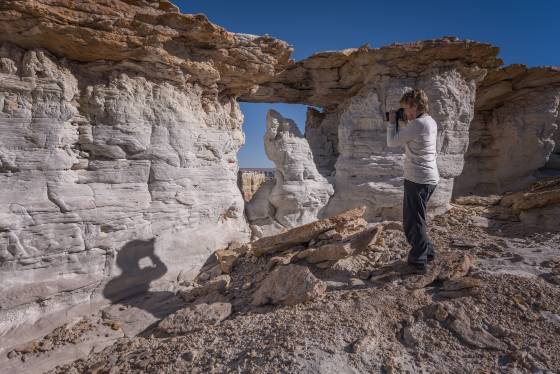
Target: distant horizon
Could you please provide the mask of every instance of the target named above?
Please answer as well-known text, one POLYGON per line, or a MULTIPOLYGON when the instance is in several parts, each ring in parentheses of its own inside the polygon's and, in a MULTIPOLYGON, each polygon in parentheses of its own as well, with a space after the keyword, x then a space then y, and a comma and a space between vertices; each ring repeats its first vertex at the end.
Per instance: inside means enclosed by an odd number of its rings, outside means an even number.
MULTIPOLYGON (((486 2, 482 0, 474 0, 460 5, 442 0, 434 0, 420 4, 416 1, 404 0, 397 2, 377 2, 369 0, 356 0, 344 3, 336 2, 286 0, 282 2, 256 3, 252 1, 200 0, 172 0, 185 13, 203 13, 214 23, 232 32, 259 35, 269 35, 287 42, 295 48, 291 58, 298 61, 320 52, 356 48, 367 44, 373 49, 396 43, 407 43, 450 36, 491 44, 499 48, 498 57, 502 59, 505 65, 523 64, 529 67, 560 65, 560 50, 554 47, 560 38, 560 31, 557 27, 557 16, 560 12, 560 3, 535 0, 529 3, 519 2, 486 2)), ((266 128, 266 110, 275 109, 285 117, 293 119, 303 133, 306 119, 307 106, 300 104, 267 104, 239 103, 245 118, 243 128, 247 141, 238 154, 239 165, 244 168, 259 167, 271 168, 274 164, 265 156, 263 138, 266 128)))
POLYGON ((275 170, 275 167, 270 168, 254 167, 239 167, 239 170, 271 170, 275 170))

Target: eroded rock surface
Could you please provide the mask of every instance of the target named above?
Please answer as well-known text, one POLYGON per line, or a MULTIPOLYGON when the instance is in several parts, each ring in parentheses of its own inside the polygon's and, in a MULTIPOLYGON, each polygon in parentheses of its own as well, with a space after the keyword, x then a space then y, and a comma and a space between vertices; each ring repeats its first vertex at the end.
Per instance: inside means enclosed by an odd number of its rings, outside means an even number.
POLYGON ((258 189, 267 181, 273 178, 273 171, 270 171, 271 176, 268 171, 241 169, 238 173, 238 184, 244 199, 247 203, 250 201, 258 189))
MULTIPOLYGON (((109 74, 114 71, 133 71, 142 75, 182 84, 195 83, 214 90, 213 95, 219 92, 237 94, 248 91, 255 84, 269 79, 288 65, 291 49, 287 43, 270 37, 231 33, 212 23, 203 15, 180 14, 177 6, 166 0, 151 1, 145 0, 58 1, 38 0, 17 0, 0 3, 0 16, 3 21, 0 27, 0 41, 12 42, 26 49, 44 48, 59 56, 80 62, 91 62, 90 69, 109 74)), ((9 63, 8 69, 13 69, 9 63)))
POLYGON ((183 335, 201 328, 203 324, 213 323, 218 324, 231 315, 232 307, 230 303, 217 302, 208 304, 206 303, 200 303, 188 308, 184 308, 164 319, 159 323, 158 328, 161 332, 170 335, 183 335))
POLYGON ((439 213, 449 209, 454 180, 463 170, 463 158, 468 145, 470 124, 474 114, 474 106, 477 87, 489 70, 497 68, 502 62, 496 57, 497 49, 487 44, 446 38, 403 45, 397 44, 380 48, 362 48, 316 54, 291 66, 268 82, 261 84, 256 92, 241 96, 246 101, 263 101, 301 102, 322 107, 323 113, 309 112, 307 124, 310 144, 322 174, 334 180, 335 193, 324 212, 329 215, 364 204, 367 208, 365 218, 369 221, 396 220, 402 217, 402 192, 404 148, 389 148, 386 144, 386 126, 383 113, 393 107, 398 107, 398 100, 406 89, 416 87, 424 89, 432 105, 430 112, 438 124, 437 161, 441 180, 428 208, 430 214, 439 213))
MULTIPOLYGON (((231 301, 232 310, 248 310, 253 292, 273 270, 299 262, 310 272, 337 275, 325 281, 329 290, 384 284, 387 288, 365 292, 365 296, 385 302, 388 311, 401 299, 413 300, 396 313, 390 324, 381 325, 384 347, 395 348, 398 358, 357 343, 355 351, 378 352, 360 364, 345 356, 352 341, 372 342, 360 328, 335 332, 342 340, 328 343, 339 353, 320 351, 323 345, 302 349, 284 342, 282 348, 303 360, 274 362, 299 371, 327 368, 417 371, 438 368, 437 359, 421 364, 395 338, 395 326, 415 307, 433 302, 423 290, 437 280, 456 280, 469 272, 468 255, 459 256, 459 266, 433 273, 415 283, 416 292, 389 286, 387 280, 402 282, 403 273, 391 271, 372 280, 372 267, 399 267, 404 251, 402 233, 394 222, 377 231, 367 222, 401 220, 403 150, 386 148, 384 115, 408 87, 426 89, 438 127, 438 164, 441 180, 428 208, 431 215, 455 209, 438 230, 446 247, 505 262, 515 263, 514 271, 545 277, 541 269, 516 252, 508 257, 497 240, 484 245, 480 230, 502 230, 504 220, 519 221, 509 229, 517 236, 531 229, 557 230, 557 189, 553 184, 504 199, 504 204, 464 220, 485 198, 471 199, 475 208, 456 209, 450 198, 471 191, 498 193, 526 186, 535 180, 534 170, 557 160, 550 152, 558 152, 558 70, 548 68, 500 67, 496 46, 451 38, 400 45, 319 53, 297 63, 289 62, 290 45, 270 37, 231 33, 209 22, 204 15, 183 15, 168 1, 121 0, 83 1, 18 0, 0 3, 0 218, 0 349, 47 332, 57 318, 83 313, 107 301, 116 302, 137 293, 192 280, 210 253, 222 249, 194 280, 197 285, 180 291, 185 301, 211 304, 231 301), (237 152, 244 141, 238 100, 301 103, 321 108, 309 110, 304 137, 289 120, 271 114, 266 150, 277 165, 279 179, 262 184, 247 211, 261 235, 290 228, 276 237, 264 237, 238 252, 228 244, 249 240, 243 200, 237 185, 237 152), (471 228, 469 235, 451 240, 444 233, 459 222, 471 228), (353 242, 357 234, 369 240, 353 242), (317 221, 352 208, 357 209, 317 221)), ((467 361, 477 355, 461 355, 463 347, 504 351, 504 345, 486 335, 492 328, 476 326, 476 318, 498 317, 487 301, 478 316, 440 317, 445 334, 429 321, 405 327, 402 337, 410 347, 437 332, 453 357, 467 361), (460 344, 448 337, 450 332, 462 339, 460 344)), ((215 323, 228 326, 227 310, 212 322, 187 313, 169 326, 192 320, 203 326, 188 343, 180 339, 157 359, 141 363, 141 368, 158 368, 179 360, 177 347, 188 348, 184 368, 220 369, 196 361, 199 333, 220 335, 215 323)), ((513 275, 511 282, 541 291, 547 297, 537 297, 549 322, 559 313, 554 300, 559 276, 556 265, 538 286, 513 275)), ((526 351, 512 337, 507 360, 526 369, 558 368, 556 350, 545 356, 526 351)), ((482 285, 438 290, 437 297, 467 299, 480 295, 491 301, 496 292, 482 285)), ((534 322, 519 328, 549 331, 524 302, 515 302, 524 315, 512 313, 506 296, 498 301, 516 323, 524 317, 534 322)), ((236 335, 225 346, 224 357, 251 371, 256 353, 237 351, 236 335)), ((496 355, 484 352, 466 367, 503 369, 496 355)), ((79 364, 91 370, 118 362, 109 349, 107 359, 79 364)), ((31 344, 12 355, 28 358, 50 347, 31 344)), ((509 295, 513 292, 507 280, 489 277, 484 279, 509 295)), ((251 342, 255 348, 262 333, 248 317, 251 342)), ((379 322, 378 303, 364 306, 367 316, 379 322)), ((138 372, 134 359, 120 368, 138 372)), ((128 349, 142 348, 145 342, 138 338, 128 349)), ((350 312, 362 308, 343 303, 350 312)), ((433 347, 420 345, 418 349, 433 352, 433 347)))
POLYGON ((398 101, 407 88, 418 87, 425 90, 432 105, 431 113, 438 124, 437 158, 440 180, 428 207, 430 214, 448 210, 454 178, 462 172, 463 155, 468 143, 468 133, 471 119, 474 113, 473 108, 477 83, 483 76, 478 69, 463 69, 456 66, 449 66, 425 71, 414 78, 396 78, 382 77, 361 89, 358 94, 345 102, 338 110, 340 114, 338 145, 340 154, 336 162, 335 194, 326 210, 329 215, 353 206, 365 204, 367 208, 365 218, 369 221, 397 220, 402 218, 402 195, 404 148, 396 148, 386 147, 386 124, 384 114, 389 107, 398 107, 398 101), (454 90, 446 90, 450 86, 455 86, 454 90))
POLYGON ((490 45, 448 37, 404 45, 396 44, 379 48, 364 47, 334 52, 321 52, 292 65, 269 81, 260 84, 257 91, 242 96, 243 101, 264 101, 297 102, 322 107, 322 112, 310 108, 306 126, 306 134, 320 172, 335 184, 335 193, 324 212, 331 214, 356 206, 367 205, 366 220, 373 221, 400 219, 402 212, 402 177, 403 149, 386 147, 384 112, 393 107, 398 107, 398 100, 406 88, 417 87, 425 90, 432 105, 430 112, 438 124, 437 157, 440 181, 428 207, 429 216, 447 210, 451 199, 468 193, 501 193, 525 187, 538 179, 537 169, 549 166, 557 175, 560 132, 557 125, 560 102, 560 74, 557 68, 528 68, 520 64, 501 68, 496 48, 490 45))
POLYGON ((280 113, 271 110, 267 113, 266 130, 264 141, 266 154, 275 164, 275 178, 268 183, 263 185, 262 190, 255 194, 254 199, 247 204, 246 210, 253 232, 256 237, 268 236, 284 229, 290 229, 313 221, 320 217, 322 210, 326 205, 334 192, 333 186, 318 172, 307 140, 301 133, 294 121, 283 117, 280 113))
MULTIPOLYGON (((490 72, 477 90, 475 106, 475 115, 470 126, 468 150, 465 155, 465 166, 461 174, 457 179, 453 194, 459 196, 471 193, 478 194, 502 193, 524 188, 537 181, 536 171, 546 165, 548 160, 560 153, 560 69, 551 67, 529 68, 522 65, 512 65, 504 68, 494 70, 490 72)), ((550 165, 559 170, 558 166, 550 165)))
POLYGON ((291 47, 273 38, 231 33, 209 22, 205 16, 183 15, 168 1, 41 1, 23 0, 0 3, 0 190, 0 277, 2 288, 0 299, 0 334, 3 348, 31 334, 41 334, 41 328, 29 329, 35 322, 47 329, 51 320, 65 316, 61 312, 78 305, 73 313, 83 312, 101 302, 113 301, 170 281, 193 278, 209 253, 234 241, 246 241, 250 234, 244 215, 244 203, 237 185, 237 152, 245 139, 240 128, 244 118, 234 97, 272 76, 287 64, 291 47))
POLYGON ((554 178, 544 179, 530 186, 524 190, 505 195, 500 201, 500 205, 512 208, 519 216, 520 220, 528 231, 560 231, 560 177, 554 178))

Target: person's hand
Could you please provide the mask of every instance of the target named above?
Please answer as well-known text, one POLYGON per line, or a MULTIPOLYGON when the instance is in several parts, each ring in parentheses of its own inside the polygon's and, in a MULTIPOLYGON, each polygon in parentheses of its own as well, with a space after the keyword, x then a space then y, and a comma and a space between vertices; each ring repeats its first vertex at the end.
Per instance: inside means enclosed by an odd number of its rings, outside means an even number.
POLYGON ((396 123, 396 111, 394 110, 390 110, 389 113, 389 123, 394 124, 396 123))

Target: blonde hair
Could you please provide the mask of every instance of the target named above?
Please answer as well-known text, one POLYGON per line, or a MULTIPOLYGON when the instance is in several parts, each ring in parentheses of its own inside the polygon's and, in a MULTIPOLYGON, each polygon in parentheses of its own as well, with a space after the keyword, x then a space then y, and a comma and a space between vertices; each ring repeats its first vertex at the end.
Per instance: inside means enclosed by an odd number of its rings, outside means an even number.
POLYGON ((413 89, 404 93, 400 100, 400 104, 405 103, 411 106, 416 106, 418 111, 423 112, 428 112, 429 108, 428 103, 428 98, 426 94, 423 90, 419 89, 413 89))

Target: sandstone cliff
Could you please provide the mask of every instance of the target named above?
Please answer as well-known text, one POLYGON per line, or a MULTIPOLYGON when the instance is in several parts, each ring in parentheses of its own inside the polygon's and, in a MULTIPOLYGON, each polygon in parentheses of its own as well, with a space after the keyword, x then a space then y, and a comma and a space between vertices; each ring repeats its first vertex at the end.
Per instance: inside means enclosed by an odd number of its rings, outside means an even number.
MULTIPOLYGON (((240 169, 238 173, 238 184, 242 194, 245 202, 249 202, 252 198, 258 189, 267 181, 274 177, 267 174, 269 173, 264 171, 247 169, 243 170, 240 169)), ((270 174, 274 174, 271 170, 270 174)))
MULTIPOLYGON (((25 0, 0 2, 0 201, 0 334, 3 346, 26 335, 21 325, 49 326, 43 319, 63 317, 59 312, 74 308, 75 314, 107 298, 113 300, 141 291, 157 282, 191 278, 211 251, 232 241, 248 240, 249 231, 244 216, 244 203, 237 185, 237 152, 244 139, 241 128, 243 117, 235 98, 285 68, 292 48, 274 38, 231 33, 209 22, 204 15, 183 15, 168 1, 80 1, 25 0)), ((40 333, 40 327, 30 333, 40 333)))
MULTIPOLYGON (((491 71, 478 88, 475 106, 475 114, 469 130, 469 146, 465 154, 465 164, 463 172, 456 180, 454 195, 458 196, 470 193, 501 193, 526 187, 537 180, 536 170, 545 166, 550 158, 559 157, 554 155, 560 152, 560 69, 551 67, 529 68, 522 65, 513 65, 491 71)), ((560 166, 551 166, 560 171, 560 166)))

